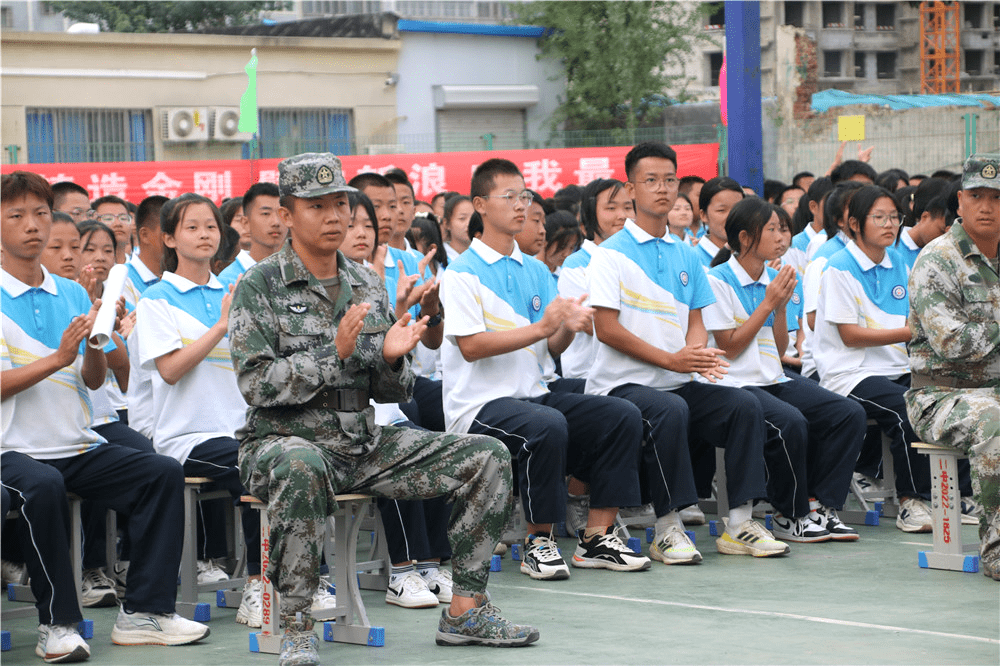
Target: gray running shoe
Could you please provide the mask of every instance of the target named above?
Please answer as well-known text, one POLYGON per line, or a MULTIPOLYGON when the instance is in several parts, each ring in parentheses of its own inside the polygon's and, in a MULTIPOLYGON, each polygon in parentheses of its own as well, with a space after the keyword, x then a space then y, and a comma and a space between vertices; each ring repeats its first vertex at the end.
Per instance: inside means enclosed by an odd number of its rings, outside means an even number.
POLYGON ((517 625, 503 618, 498 609, 491 604, 486 594, 477 593, 474 597, 477 606, 457 617, 451 617, 447 608, 443 610, 435 641, 439 646, 470 645, 479 645, 495 647, 514 647, 528 645, 538 640, 540 635, 538 629, 528 625, 517 625))

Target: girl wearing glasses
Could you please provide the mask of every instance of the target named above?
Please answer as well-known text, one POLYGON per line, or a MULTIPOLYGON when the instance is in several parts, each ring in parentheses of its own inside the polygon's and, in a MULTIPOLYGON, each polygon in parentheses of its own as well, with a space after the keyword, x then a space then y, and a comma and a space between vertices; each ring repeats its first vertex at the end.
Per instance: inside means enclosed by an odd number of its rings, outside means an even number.
POLYGON ((114 234, 116 243, 115 263, 125 263, 132 251, 132 217, 126 201, 116 196, 109 195, 95 200, 92 204, 93 214, 90 219, 100 222, 110 228, 114 234))
MULTIPOLYGON (((911 385, 906 344, 912 336, 906 322, 909 308, 907 289, 908 273, 906 264, 896 252, 888 249, 895 243, 901 216, 892 195, 884 188, 868 185, 856 191, 849 204, 845 231, 850 238, 845 248, 831 256, 823 273, 817 312, 814 355, 822 387, 858 401, 891 440, 897 496, 901 504, 896 525, 904 532, 931 532, 931 515, 922 500, 930 498, 930 471, 927 457, 916 453, 909 445, 917 439, 907 418, 904 395, 911 385)), ((871 456, 864 447, 861 460, 871 456)))

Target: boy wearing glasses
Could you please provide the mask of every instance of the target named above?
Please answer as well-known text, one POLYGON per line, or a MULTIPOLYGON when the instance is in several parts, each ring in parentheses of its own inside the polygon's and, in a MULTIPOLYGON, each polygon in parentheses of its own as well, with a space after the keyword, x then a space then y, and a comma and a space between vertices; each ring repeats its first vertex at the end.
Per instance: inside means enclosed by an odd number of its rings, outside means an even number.
POLYGON ((507 160, 491 159, 476 168, 471 185, 472 204, 483 220, 482 238, 473 239, 468 251, 449 265, 442 279, 441 295, 446 316, 442 349, 444 409, 449 431, 490 435, 503 441, 517 461, 518 483, 528 529, 521 571, 536 580, 568 579, 569 571, 552 536, 552 524, 565 520, 568 475, 590 484, 590 506, 586 528, 578 532, 578 545, 571 561, 575 567, 631 571, 649 569, 649 560, 630 551, 614 532, 613 523, 619 507, 639 505, 638 461, 642 426, 638 409, 624 400, 583 395, 583 380, 557 379, 552 358, 566 349, 576 332, 591 330, 592 310, 581 304, 585 297, 566 299, 559 297, 546 265, 521 253, 514 238, 522 228, 532 198, 516 165, 507 160))
POLYGON ((760 404, 746 391, 714 384, 726 374, 722 350, 707 347, 708 336, 702 318, 702 309, 716 301, 695 250, 667 232, 667 216, 677 198, 677 157, 672 148, 662 143, 642 143, 626 155, 627 192, 634 198, 635 219, 597 248, 587 270, 598 350, 586 382, 588 394, 618 397, 636 405, 643 415, 645 429, 642 452, 643 502, 652 502, 657 517, 650 557, 666 564, 696 564, 703 559, 684 531, 679 510, 698 502, 690 458, 712 445, 724 448, 729 506, 726 533, 716 540, 719 553, 764 557, 784 555, 790 550, 751 517, 753 500, 766 497, 764 456, 765 422, 760 404), (700 374, 710 382, 695 381, 700 374))
POLYGON ((124 264, 132 251, 133 243, 133 229, 132 225, 133 217, 130 212, 126 201, 116 196, 108 195, 95 200, 92 204, 93 214, 90 218, 103 223, 111 229, 115 236, 117 250, 115 263, 124 264))

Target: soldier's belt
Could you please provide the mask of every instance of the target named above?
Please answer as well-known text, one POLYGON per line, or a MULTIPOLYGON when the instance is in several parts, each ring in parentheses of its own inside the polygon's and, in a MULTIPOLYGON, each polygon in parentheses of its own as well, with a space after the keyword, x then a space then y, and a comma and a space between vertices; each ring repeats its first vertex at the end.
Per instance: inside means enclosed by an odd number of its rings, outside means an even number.
POLYGON ((360 412, 369 406, 369 398, 368 391, 359 389, 324 389, 306 403, 302 404, 305 407, 315 409, 330 409, 343 412, 360 412))
POLYGON ((983 381, 976 381, 947 376, 932 376, 919 373, 912 373, 911 378, 911 388, 916 389, 928 387, 934 387, 964 389, 976 389, 984 386, 983 381))

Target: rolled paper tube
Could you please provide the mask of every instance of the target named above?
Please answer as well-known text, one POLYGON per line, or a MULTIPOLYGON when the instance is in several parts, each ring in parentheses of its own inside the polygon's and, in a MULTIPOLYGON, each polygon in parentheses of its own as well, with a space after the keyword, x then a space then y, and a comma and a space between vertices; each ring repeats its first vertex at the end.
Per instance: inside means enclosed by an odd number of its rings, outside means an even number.
POLYGON ((104 284, 101 306, 98 311, 89 339, 89 346, 96 349, 102 349, 108 344, 115 325, 116 315, 116 304, 123 293, 128 273, 126 264, 116 264, 110 271, 107 279, 104 284))

